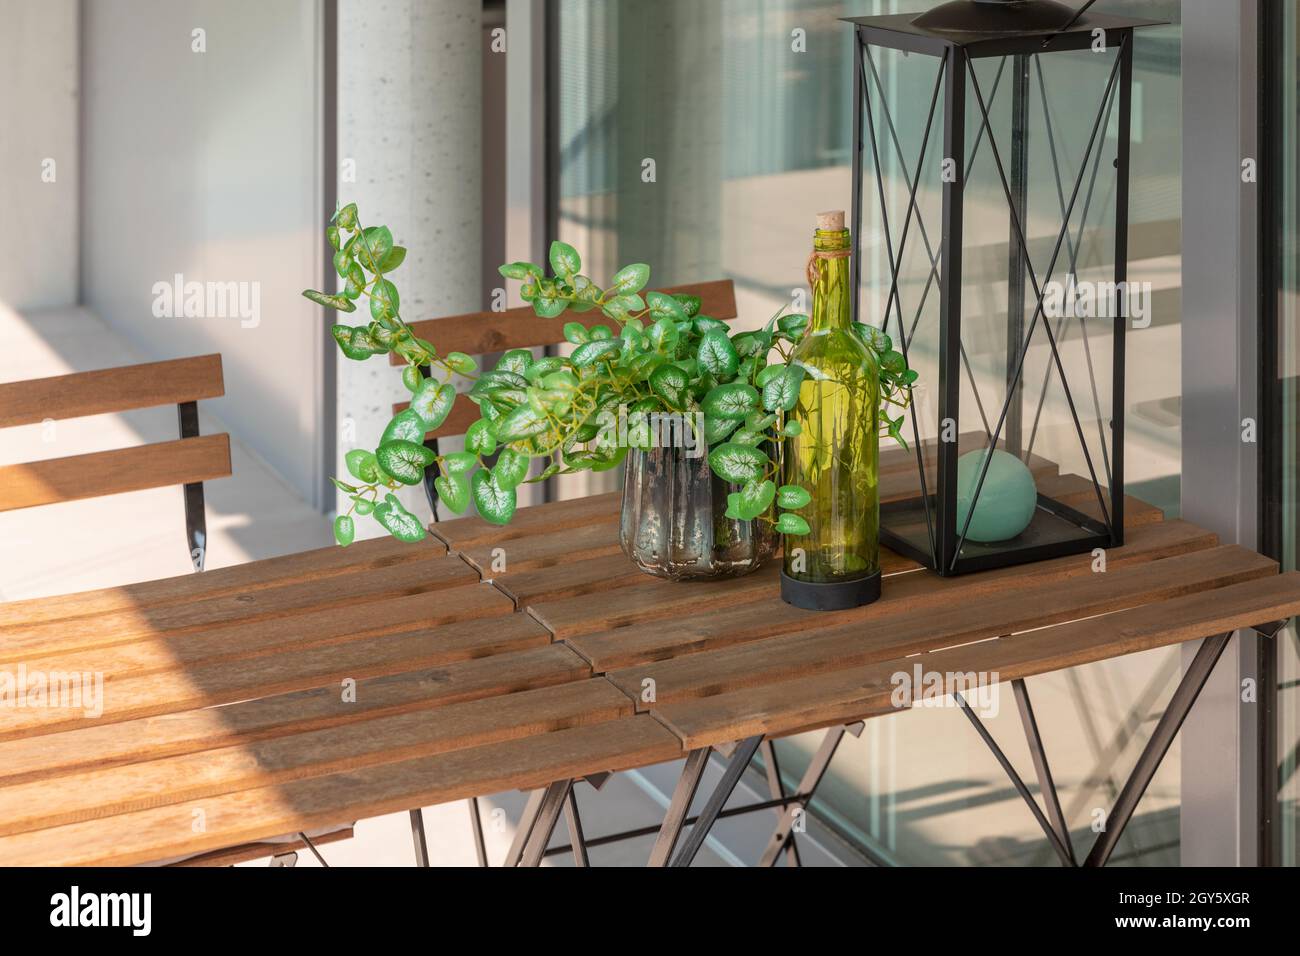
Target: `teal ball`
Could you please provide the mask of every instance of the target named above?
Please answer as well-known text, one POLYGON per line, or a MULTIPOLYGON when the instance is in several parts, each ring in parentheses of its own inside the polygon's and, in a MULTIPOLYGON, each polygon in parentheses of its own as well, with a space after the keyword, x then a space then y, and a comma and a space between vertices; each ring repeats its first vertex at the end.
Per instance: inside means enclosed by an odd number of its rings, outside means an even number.
MULTIPOLYGON (((967 540, 982 543, 1006 541, 1022 533, 1032 521, 1037 502, 1037 489, 1031 472, 1020 459, 1004 451, 994 450, 966 535, 967 540)), ((970 512, 971 504, 988 449, 981 449, 962 456, 958 463, 957 498, 957 531, 959 536, 970 512)))

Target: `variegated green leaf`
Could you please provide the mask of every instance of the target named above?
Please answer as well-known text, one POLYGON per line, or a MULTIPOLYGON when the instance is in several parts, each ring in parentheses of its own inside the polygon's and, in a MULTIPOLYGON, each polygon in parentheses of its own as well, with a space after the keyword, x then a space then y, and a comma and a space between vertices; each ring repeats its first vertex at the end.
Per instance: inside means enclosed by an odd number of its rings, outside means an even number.
POLYGON ((484 519, 494 524, 503 525, 509 522, 516 508, 516 493, 514 489, 507 490, 500 487, 492 475, 483 469, 474 473, 472 480, 472 490, 473 498, 479 513, 484 519))
POLYGON ((799 486, 791 485, 783 485, 778 489, 777 502, 782 509, 795 510, 806 506, 811 500, 811 495, 807 490, 799 486))
POLYGON ((519 406, 509 413, 496 425, 495 431, 497 442, 506 443, 522 440, 545 432, 549 426, 547 419, 529 402, 519 406))
POLYGON ((571 245, 557 240, 552 242, 549 251, 549 261, 555 275, 560 277, 567 278, 574 276, 581 271, 581 260, 579 254, 571 245))
POLYGON ((800 365, 787 366, 781 375, 773 377, 763 386, 763 406, 770 411, 782 410, 791 412, 798 403, 800 387, 807 372, 800 365))
POLYGON ((712 389, 704 398, 702 406, 707 416, 714 418, 741 420, 759 407, 759 394, 754 388, 742 382, 731 382, 712 389))
MULTIPOLYGON (((410 409, 416 413, 423 422, 424 431, 432 431, 443 424, 453 408, 456 396, 455 388, 448 383, 440 383, 432 378, 424 381, 411 400, 410 409)), ((424 440, 422 431, 420 441, 424 440)))
POLYGON ((345 454, 345 463, 348 470, 352 475, 367 484, 372 484, 380 480, 375 454, 365 449, 352 449, 345 454))
POLYGON ((744 484, 761 478, 770 461, 767 455, 759 449, 751 446, 728 442, 714 449, 709 456, 709 461, 714 473, 725 480, 737 484, 744 484))
POLYGON ((426 536, 426 531, 417 519, 406 510, 394 495, 388 494, 384 502, 375 508, 374 516, 379 523, 387 529, 392 536, 404 542, 411 543, 423 540, 426 536))
POLYGON ((380 444, 400 440, 422 444, 426 432, 426 428, 422 416, 413 408, 408 408, 399 413, 392 418, 381 436, 380 444))
POLYGON ((477 455, 467 452, 459 452, 446 455, 442 461, 442 468, 445 473, 451 475, 458 475, 468 473, 478 462, 477 455))
POLYGON ((495 451, 497 444, 497 435, 495 423, 486 419, 480 419, 471 425, 467 431, 465 439, 465 447, 467 451, 480 455, 490 455, 495 451))
POLYGON ((501 451, 491 473, 498 487, 505 491, 512 491, 526 478, 531 462, 531 457, 508 446, 501 451))
POLYGON ((689 379, 686 373, 675 365, 665 364, 656 369, 649 377, 648 383, 652 391, 663 399, 671 409, 683 410, 687 405, 689 379))
POLYGON ((614 275, 607 293, 611 295, 619 295, 637 293, 641 291, 649 281, 650 275, 650 269, 648 265, 642 264, 632 264, 622 268, 614 275))
POLYGON ((780 515, 776 525, 776 530, 781 533, 791 535, 806 535, 810 533, 810 528, 808 522, 800 516, 786 511, 780 515))
POLYGON ((353 519, 347 515, 340 515, 335 518, 333 529, 336 542, 340 545, 345 547, 353 542, 355 534, 355 528, 353 519))
POLYGON ((583 368, 603 359, 608 359, 618 355, 622 347, 621 341, 608 338, 590 341, 576 348, 570 357, 574 368, 583 368))
POLYGON ((719 380, 727 380, 734 376, 739 366, 739 356, 725 332, 716 331, 705 334, 698 349, 697 358, 701 368, 707 371, 719 380))
POLYGON ((453 474, 437 477, 434 482, 435 490, 440 501, 446 504, 451 511, 456 514, 463 514, 468 507, 470 499, 470 491, 468 482, 462 474, 453 474))
POLYGON ((766 512, 775 498, 776 490, 774 483, 770 480, 747 482, 739 494, 736 510, 742 520, 751 520, 766 512))
POLYGON ((417 484, 422 480, 424 468, 433 463, 436 455, 422 444, 403 440, 393 440, 381 444, 376 451, 376 458, 384 471, 404 484, 413 485, 417 484))

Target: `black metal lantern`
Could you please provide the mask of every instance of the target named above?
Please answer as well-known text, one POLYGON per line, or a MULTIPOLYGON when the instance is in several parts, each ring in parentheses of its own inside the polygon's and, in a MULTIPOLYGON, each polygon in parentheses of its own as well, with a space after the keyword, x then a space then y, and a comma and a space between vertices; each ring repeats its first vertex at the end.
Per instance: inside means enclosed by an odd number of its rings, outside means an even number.
POLYGON ((953 0, 922 14, 855 18, 853 224, 854 316, 883 328, 922 379, 903 427, 910 448, 881 452, 881 541, 948 576, 1122 545, 1125 334, 1131 290, 1126 282, 1133 29, 1158 23, 1076 10, 1050 0, 953 0))

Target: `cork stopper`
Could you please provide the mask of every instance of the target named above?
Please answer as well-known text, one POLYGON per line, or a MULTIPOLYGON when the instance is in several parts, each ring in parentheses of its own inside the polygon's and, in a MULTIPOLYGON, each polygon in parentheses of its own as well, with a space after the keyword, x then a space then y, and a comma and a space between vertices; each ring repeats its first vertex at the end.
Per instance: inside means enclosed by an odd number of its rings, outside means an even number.
POLYGON ((817 215, 817 229, 824 231, 843 231, 845 228, 845 214, 844 210, 834 210, 832 211, 822 212, 817 215))

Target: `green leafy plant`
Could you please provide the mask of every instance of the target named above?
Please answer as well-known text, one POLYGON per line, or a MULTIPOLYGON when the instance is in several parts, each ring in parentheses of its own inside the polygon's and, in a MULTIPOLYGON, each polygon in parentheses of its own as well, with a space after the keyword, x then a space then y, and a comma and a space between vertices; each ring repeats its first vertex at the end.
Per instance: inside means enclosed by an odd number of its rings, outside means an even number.
POLYGON ((905 418, 904 413, 911 404, 913 387, 918 380, 919 374, 909 367, 904 355, 893 348, 892 339, 880 329, 865 323, 855 323, 854 329, 865 343, 875 354, 877 359, 880 396, 880 416, 879 427, 880 437, 891 438, 905 448, 909 447, 901 431, 905 418), (891 418, 889 412, 891 407, 897 414, 897 418, 891 418))
MULTIPOLYGON (((426 532, 392 493, 403 485, 419 485, 430 466, 438 469, 434 484, 440 499, 455 513, 464 513, 472 500, 482 518, 506 525, 516 510, 518 486, 560 475, 616 468, 631 448, 652 448, 665 418, 707 442, 712 472, 742 489, 728 497, 728 518, 766 521, 774 504, 781 512, 774 525, 781 533, 808 533, 807 521, 797 513, 812 500, 806 488, 779 485, 779 464, 769 452, 800 427, 791 417, 805 372, 788 358, 809 324, 808 316, 778 313, 760 330, 731 334, 726 323, 703 314, 699 297, 646 290, 651 270, 644 264, 625 265, 601 288, 583 273, 576 249, 558 240, 549 247, 550 276, 538 265, 521 261, 500 267, 502 277, 520 282, 520 295, 540 318, 598 311, 610 324, 566 323, 562 334, 575 347, 571 355, 536 358, 526 348, 506 352, 492 369, 480 373, 473 358, 459 353, 441 354, 400 319, 400 293, 387 277, 406 256, 385 226, 363 227, 354 203, 339 209, 326 231, 345 290, 335 295, 305 290, 308 299, 340 312, 353 314, 360 299, 368 300, 371 321, 360 326, 335 325, 331 331, 345 357, 358 360, 392 352, 407 362, 401 378, 413 395, 409 408, 393 416, 374 451, 352 450, 344 460, 355 483, 333 479, 353 504, 335 523, 335 539, 345 546, 355 537, 354 515, 371 516, 401 541, 419 541, 426 532), (424 434, 445 422, 455 399, 452 373, 473 381, 468 397, 479 406, 480 417, 467 431, 464 451, 439 456, 423 445, 424 434)), ((915 377, 883 333, 863 325, 864 340, 880 356, 882 397, 905 409, 915 377)), ((882 413, 882 431, 901 441, 902 416, 893 421, 882 413)))

